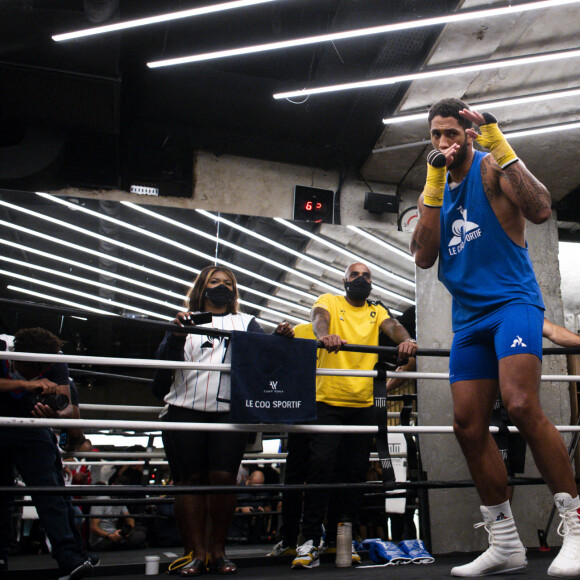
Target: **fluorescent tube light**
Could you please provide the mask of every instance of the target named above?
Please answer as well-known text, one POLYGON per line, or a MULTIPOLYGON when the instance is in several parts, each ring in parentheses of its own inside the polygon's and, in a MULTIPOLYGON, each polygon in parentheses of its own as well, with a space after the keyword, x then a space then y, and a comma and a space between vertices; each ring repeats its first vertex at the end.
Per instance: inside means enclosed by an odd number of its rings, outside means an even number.
MULTIPOLYGON (((557 131, 560 132, 570 130, 574 130, 580 128, 580 122, 571 122, 551 125, 540 127, 527 129, 519 131, 504 131, 503 133, 505 137, 510 139, 510 140, 539 134, 543 134, 557 131)), ((371 152, 375 154, 398 149, 401 145, 394 145, 377 148, 371 152)), ((425 146, 432 144, 430 140, 426 139, 426 140, 406 143, 404 147, 425 146)))
MULTIPOLYGON (((580 88, 569 89, 558 91, 553 91, 498 100, 476 103, 469 103, 470 107, 479 110, 486 110, 516 105, 526 104, 548 100, 553 100, 562 98, 580 96, 580 88)), ((412 121, 421 120, 427 120, 428 116, 428 111, 418 113, 404 114, 390 117, 383 119, 383 124, 399 124, 412 121)))
POLYGON ((2 200, 0 200, 0 205, 4 206, 51 223, 53 226, 56 225, 69 229, 90 237, 113 244, 128 250, 150 258, 154 260, 163 262, 187 271, 191 271, 191 268, 181 263, 161 257, 153 253, 134 246, 129 245, 114 239, 80 227, 65 221, 30 210, 2 200))
MULTIPOLYGON (((173 261, 148 251, 142 249, 84 229, 64 221, 16 205, 0 199, 0 205, 16 210, 49 222, 54 225, 58 225, 97 239, 108 242, 123 248, 162 262, 185 270, 193 273, 193 269, 179 262, 173 261)), ((299 295, 309 300, 314 300, 315 296, 303 291, 267 278, 249 270, 240 267, 223 260, 217 260, 222 264, 234 270, 240 271, 250 276, 261 280, 271 285, 277 286, 299 295)), ((173 243, 166 239, 166 243, 176 246, 180 246, 190 253, 195 253, 192 249, 180 244, 173 243)), ((213 263, 215 258, 202 254, 209 262, 213 263)), ((41 194, 50 199, 53 197, 47 194, 41 194)), ((72 204, 74 209, 79 210, 79 206, 72 204)), ((100 218, 104 219, 107 217, 96 214, 100 218)), ((190 287, 190 282, 188 282, 186 287, 190 287)))
MULTIPOLYGON (((125 294, 132 297, 151 302, 169 308, 175 312, 181 311, 184 306, 172 304, 124 289, 77 276, 67 273, 48 268, 35 264, 7 257, 0 254, 0 260, 4 261, 30 269, 65 278, 84 284, 95 286, 118 293, 125 294)), ((11 243, 7 241, 0 239, 0 243, 25 251, 29 251, 49 258, 62 261, 68 264, 74 264, 80 267, 84 266, 91 270, 105 273, 110 275, 111 273, 76 262, 75 262, 18 244, 11 243)), ((287 313, 283 313, 252 302, 240 299, 239 302, 257 310, 268 312, 284 319, 292 320, 296 322, 306 322, 305 320, 293 316, 287 313)), ((130 279, 115 273, 115 279, 123 279, 134 284, 141 285, 138 281, 130 279)), ((161 292, 165 291, 161 288, 151 287, 161 292)), ((292 307, 301 306, 287 302, 292 307)), ((177 295, 180 299, 185 299, 184 295, 177 295)), ((306 312, 310 312, 309 308, 303 307, 306 312)), ((264 296, 269 297, 265 293, 264 296)))
MULTIPOLYGON (((152 211, 131 202, 121 201, 122 204, 132 209, 143 213, 160 221, 167 223, 204 238, 215 242, 247 255, 257 260, 281 269, 293 275, 333 292, 340 292, 339 289, 316 278, 293 268, 280 263, 265 256, 254 252, 233 243, 197 229, 158 213, 152 211)), ((120 222, 131 229, 144 233, 147 233, 140 228, 120 222)), ((105 216, 105 219, 115 219, 105 216)), ((114 221, 119 222, 119 220, 114 221)))
POLYGON ((40 298, 68 306, 81 309, 82 310, 94 312, 100 314, 105 314, 113 317, 117 316, 116 314, 72 301, 59 298, 27 289, 12 285, 8 285, 6 289, 22 293, 29 297, 32 296, 40 298))
MULTIPOLYGON (((256 278, 273 285, 279 286, 310 299, 314 299, 312 295, 292 287, 267 278, 237 265, 204 253, 194 249, 189 246, 176 242, 158 234, 153 233, 118 219, 107 216, 52 195, 42 192, 36 192, 37 195, 68 207, 74 211, 80 211, 88 214, 103 220, 111 222, 151 238, 207 260, 209 264, 216 262, 228 267, 233 270, 242 272, 252 277, 256 278)), ((155 258, 156 255, 142 250, 138 252, 155 258)), ((133 247, 119 242, 114 242, 119 246, 133 249, 133 247)), ((181 225, 173 220, 172 220, 168 221, 173 225, 181 225)), ((100 236, 97 234, 90 234, 96 236, 100 236)), ((183 268, 188 269, 188 267, 182 266, 183 268)))
MULTIPOLYGON (((190 281, 178 279, 167 273, 160 272, 133 262, 129 261, 82 246, 73 243, 68 240, 63 240, 54 236, 44 234, 38 231, 23 227, 13 223, 0 220, 0 225, 40 238, 49 242, 65 246, 70 249, 72 249, 104 259, 109 260, 128 267, 137 269, 143 272, 169 280, 188 287, 190 281)), ((38 214, 17 206, 12 206, 12 208, 40 218, 43 214, 38 214)), ((159 260, 169 264, 179 266, 179 264, 173 262, 159 257, 159 260)), ((108 243, 115 244, 115 240, 103 236, 108 243)), ((195 274, 200 273, 192 268, 185 268, 189 271, 195 274)), ((92 235, 87 229, 81 232, 88 236, 92 235)), ((6 242, 10 245, 10 241, 6 242)))
POLYGON ((224 50, 148 62, 147 65, 150 69, 219 59, 291 48, 296 47, 343 40, 439 25, 476 20, 541 9, 550 8, 557 6, 577 3, 579 0, 547 0, 543 1, 474 11, 466 11, 435 17, 382 25, 360 29, 332 33, 257 45, 224 50))
POLYGON ((41 286, 64 292, 69 293, 105 304, 118 307, 127 311, 140 313, 167 321, 171 321, 173 317, 164 316, 157 313, 115 301, 72 289, 70 288, 54 284, 44 280, 40 280, 13 272, 0 269, 0 274, 20 279, 33 284, 43 285, 41 286))
POLYGON ((573 123, 558 124, 522 130, 518 131, 506 132, 505 135, 511 139, 549 133, 558 131, 559 132, 569 130, 580 129, 580 122, 571 122, 573 123))
MULTIPOLYGON (((8 222, 0 220, 0 225, 55 243, 104 259, 112 261, 132 269, 136 269, 151 275, 180 284, 187 288, 191 287, 191 280, 186 280, 173 277, 167 273, 156 270, 113 256, 82 246, 73 243, 68 240, 64 240, 8 222)), ((58 255, 48 253, 37 249, 0 238, 0 243, 48 258, 104 275, 111 275, 111 273, 81 262, 70 260, 58 255)), ((294 309, 310 312, 310 308, 304 306, 276 296, 267 294, 253 288, 238 284, 238 289, 277 302, 294 309)), ((158 287, 123 276, 115 272, 115 278, 132 284, 184 300, 186 296, 164 288, 158 287)), ((187 268, 194 275, 199 274, 200 270, 193 268, 187 268)))
MULTIPOLYGON (((174 312, 182 311, 183 307, 181 304, 177 305, 117 287, 52 269, 35 264, 7 257, 0 254, 0 260, 53 275, 66 278, 80 283, 99 287, 108 290, 160 305, 169 308, 174 312)), ((0 243, 25 251, 29 251, 50 258, 62 261, 68 264, 75 264, 81 267, 86 267, 91 270, 104 273, 110 275, 111 273, 62 258, 18 244, 14 244, 4 240, 0 239, 0 243)), ((252 302, 240 299, 239 302, 257 310, 269 312, 280 317, 297 322, 305 322, 305 320, 257 304, 252 302)), ((123 279, 134 284, 141 285, 138 281, 130 279, 115 273, 115 279, 123 279)), ((151 287, 161 292, 165 291, 161 288, 151 287)), ((185 295, 177 295, 178 298, 185 299, 185 295)), ((292 307, 300 306, 291 303, 287 303, 292 307)), ((310 312, 309 308, 303 307, 306 312, 310 312)), ((264 296, 269 297, 265 293, 264 296)))
POLYGON ((342 277, 344 272, 339 269, 327 264, 325 264, 301 252, 294 250, 266 237, 227 219, 204 210, 196 209, 197 212, 204 216, 242 232, 274 247, 280 250, 290 254, 302 260, 304 260, 316 266, 332 272, 342 277))
MULTIPOLYGON (((403 277, 386 270, 362 257, 357 255, 331 243, 324 239, 301 228, 290 222, 281 218, 273 218, 277 221, 305 236, 331 248, 336 251, 358 262, 365 263, 375 271, 379 272, 383 275, 394 279, 400 282, 408 285, 414 288, 415 284, 403 277)), ((416 303, 414 301, 404 296, 383 288, 378 287, 378 290, 385 294, 412 305, 416 303)))
MULTIPOLYGON (((99 275, 113 277, 117 280, 123 281, 133 285, 166 295, 169 295, 184 300, 186 295, 176 293, 164 288, 159 287, 127 277, 122 275, 117 272, 112 272, 100 269, 85 263, 75 261, 28 246, 5 240, 0 238, 0 243, 15 249, 17 249, 49 259, 64 263, 69 266, 77 267, 83 269, 93 272, 99 275)), ((160 271, 159 276, 164 276, 160 271)), ((0 219, 0 224, 3 222, 0 219)))
POLYGON ((364 230, 352 225, 348 225, 347 227, 358 234, 370 240, 374 243, 377 244, 391 252, 412 262, 414 262, 414 258, 410 254, 391 244, 371 234, 364 230))
POLYGON ((128 29, 181 19, 199 16, 212 13, 236 9, 261 4, 273 2, 278 0, 235 0, 237 1, 228 2, 197 8, 164 14, 112 24, 52 36, 53 40, 58 42, 128 29))
POLYGON ((312 95, 356 89, 366 88, 389 85, 403 82, 416 81, 432 78, 438 78, 470 72, 478 73, 484 70, 512 67, 579 57, 580 49, 575 49, 536 54, 524 57, 513 57, 492 61, 488 61, 457 67, 443 68, 391 77, 387 77, 356 82, 346 83, 278 93, 273 95, 274 99, 297 98, 312 95))
MULTIPOLYGON (((337 275, 342 279, 344 275, 344 271, 314 259, 302 253, 286 247, 266 237, 256 233, 225 218, 213 214, 204 210, 197 210, 197 212, 218 222, 223 223, 258 239, 292 255, 305 260, 325 270, 330 271, 337 275)), ((375 288, 380 291, 385 290, 390 295, 395 294, 398 298, 399 295, 384 289, 375 284, 375 288)), ((329 247, 335 248, 329 241, 329 247)), ((409 254, 409 258, 413 261, 413 259, 409 254)), ((352 228, 354 226, 347 226, 352 228)))
POLYGON ((0 260, 30 269, 35 270, 52 275, 65 278, 69 280, 96 287, 142 300, 151 302, 164 307, 169 308, 174 312, 180 311, 182 306, 173 304, 121 288, 120 288, 96 281, 84 278, 68 273, 41 266, 30 262, 26 262, 7 257, 0 254, 0 260))

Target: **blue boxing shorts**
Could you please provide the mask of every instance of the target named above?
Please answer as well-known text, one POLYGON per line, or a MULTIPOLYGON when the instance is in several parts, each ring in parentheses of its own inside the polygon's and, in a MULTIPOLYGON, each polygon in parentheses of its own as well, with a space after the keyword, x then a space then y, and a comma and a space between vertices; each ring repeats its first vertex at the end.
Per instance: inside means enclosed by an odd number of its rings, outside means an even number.
POLYGON ((483 379, 498 379, 498 360, 515 354, 532 353, 542 360, 542 338, 544 311, 539 307, 527 304, 512 304, 504 307, 483 318, 474 324, 455 333, 451 350, 449 366, 450 383, 466 380, 483 379))

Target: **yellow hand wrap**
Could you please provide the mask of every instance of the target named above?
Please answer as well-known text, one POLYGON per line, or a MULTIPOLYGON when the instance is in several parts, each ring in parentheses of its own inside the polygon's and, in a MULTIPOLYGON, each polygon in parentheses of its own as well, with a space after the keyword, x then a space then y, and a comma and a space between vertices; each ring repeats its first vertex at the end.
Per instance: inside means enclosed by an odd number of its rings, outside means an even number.
POLYGON ((483 147, 489 150, 502 169, 513 163, 519 159, 501 131, 494 116, 489 113, 482 113, 487 123, 480 126, 481 134, 476 139, 483 147))
POLYGON ((429 153, 428 158, 426 183, 423 192, 423 202, 425 206, 437 208, 442 207, 447 173, 446 162, 445 156, 440 151, 434 150, 429 153))

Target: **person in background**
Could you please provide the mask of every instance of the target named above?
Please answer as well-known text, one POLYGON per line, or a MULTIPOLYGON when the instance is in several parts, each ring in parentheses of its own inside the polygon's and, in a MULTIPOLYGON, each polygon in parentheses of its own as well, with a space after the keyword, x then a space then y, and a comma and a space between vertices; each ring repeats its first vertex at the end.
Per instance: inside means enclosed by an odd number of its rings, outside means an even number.
MULTIPOLYGON (((412 338, 416 338, 416 306, 411 306, 404 311, 397 319, 404 327, 412 338)), ((409 357, 405 363, 397 366, 394 372, 414 372, 416 369, 416 357, 409 357)), ((409 383, 409 379, 389 378, 386 384, 386 389, 387 393, 404 385, 409 383)))
MULTIPOLYGON (((390 529, 390 539, 395 542, 417 538, 417 531, 414 521, 414 510, 406 509, 404 513, 387 513, 386 516, 390 525, 384 526, 384 530, 390 529)), ((388 378, 386 384, 386 393, 395 395, 416 394, 416 383, 414 379, 388 378)), ((397 365, 396 355, 380 355, 379 360, 389 364, 388 371, 394 367, 395 372, 414 372, 416 368, 416 357, 410 357, 406 363, 397 365)), ((396 318, 405 328, 412 338, 416 338, 416 307, 412 305, 396 318)), ((413 436, 406 437, 408 458, 407 463, 409 478, 413 479, 411 468, 416 462, 416 444, 413 436)), ((404 405, 403 401, 387 400, 386 406, 387 412, 393 412, 400 413, 404 405)), ((409 488, 406 493, 407 507, 417 504, 417 491, 409 488)), ((393 342, 382 334, 380 344, 389 347, 395 346, 393 342)), ((400 418, 394 419, 387 419, 386 423, 390 426, 400 425, 400 418)), ((378 536, 387 540, 386 536, 378 536)))
MULTIPOLYGON (((84 459, 82 459, 74 466, 75 468, 72 474, 72 485, 91 485, 92 481, 92 466, 86 465, 84 459)), ((89 452, 94 449, 90 440, 85 438, 75 450, 79 452, 89 452)))
MULTIPOLYGON (((127 507, 120 505, 97 505, 91 507, 90 512, 91 517, 89 543, 90 549, 97 552, 116 550, 126 550, 143 548, 146 544, 146 534, 144 530, 136 527, 134 518, 130 517, 127 507)), ((111 499, 105 495, 96 499, 111 499)), ((97 485, 105 485, 105 482, 98 482, 97 485)))
MULTIPOLYGON (((258 512, 262 513, 271 511, 270 500, 269 496, 254 494, 243 494, 238 499, 234 513, 247 514, 243 516, 234 517, 231 529, 228 538, 232 537, 239 541, 251 543, 259 543, 262 537, 266 532, 267 517, 263 516, 250 517, 249 515, 258 512)), ((264 473, 261 470, 257 469, 252 471, 247 479, 242 485, 247 486, 257 486, 264 485, 265 481, 264 473)))
MULTIPOLYGON (((367 300, 372 290, 371 270, 363 263, 353 263, 346 269, 344 279, 345 295, 324 294, 317 299, 311 311, 312 327, 315 335, 325 346, 318 351, 318 367, 323 368, 372 370, 379 359, 377 354, 343 351, 342 347, 348 343, 378 347, 379 332, 385 332, 398 346, 398 354, 402 364, 418 350, 416 342, 399 322, 391 317, 385 307, 378 303, 367 300)), ((306 483, 365 483, 372 437, 365 434, 348 434, 317 433, 310 435, 310 457, 306 483)), ((316 382, 317 419, 314 424, 349 425, 370 425, 374 423, 373 379, 369 377, 318 376, 316 382)), ((306 491, 304 503, 303 532, 305 541, 298 549, 292 568, 311 568, 319 565, 319 548, 322 535, 322 526, 329 496, 327 492, 306 491)), ((361 495, 357 490, 347 490, 333 505, 341 508, 329 510, 328 520, 336 522, 334 516, 344 518, 338 521, 356 521, 361 495)), ((329 524, 328 535, 332 541, 336 529, 335 525, 329 524)), ((353 562, 360 562, 360 556, 353 551, 353 562)))
MULTIPOLYGON (((205 573, 207 560, 211 570, 221 574, 234 574, 237 570, 237 565, 226 557, 225 543, 236 505, 236 494, 177 494, 175 500, 175 513, 184 545, 185 556, 170 564, 170 571, 178 571, 180 576, 198 576, 205 573)), ((163 440, 168 461, 176 485, 234 485, 248 437, 244 432, 213 432, 164 430, 163 440)), ((170 422, 230 423, 230 391, 229 378, 218 371, 184 370, 171 371, 159 370, 154 376, 153 391, 157 397, 162 397, 168 408, 163 420, 170 422)), ((212 321, 200 326, 212 329, 264 332, 253 316, 239 312, 237 283, 233 271, 214 265, 203 268, 187 293, 184 312, 178 312, 173 322, 178 326, 191 323, 190 316, 197 311, 212 312, 212 321)), ((185 334, 177 330, 167 333, 156 354, 157 358, 164 360, 180 360, 203 363, 223 363, 228 353, 228 339, 210 334, 185 334)), ((280 323, 275 333, 292 336, 293 332, 288 323, 280 323)))
MULTIPOLYGON (((49 417, 70 416, 70 391, 67 365, 42 362, 2 360, 0 364, 0 405, 3 415, 11 417, 49 417), (67 404, 62 410, 54 410, 52 405, 61 406, 67 404), (57 394, 65 396, 68 402, 56 398, 57 394)), ((63 468, 54 433, 49 428, 27 427, 0 427, 0 486, 13 486, 15 468, 27 486, 64 487, 63 468)), ((52 554, 63 573, 62 580, 76 580, 91 574, 93 570, 93 563, 82 547, 82 542, 75 525, 75 515, 69 495, 42 495, 34 494, 32 498, 40 520, 52 546, 52 554)), ((28 328, 16 332, 12 349, 16 352, 56 354, 60 352, 62 343, 58 337, 43 328, 28 328)), ((12 496, 2 494, 0 498, 0 569, 8 569, 7 552, 12 536, 12 496)))

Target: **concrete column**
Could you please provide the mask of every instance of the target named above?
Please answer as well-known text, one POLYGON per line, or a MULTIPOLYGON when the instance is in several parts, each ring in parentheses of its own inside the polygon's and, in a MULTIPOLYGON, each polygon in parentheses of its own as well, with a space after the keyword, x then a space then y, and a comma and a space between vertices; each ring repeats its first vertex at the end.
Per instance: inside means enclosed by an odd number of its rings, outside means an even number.
MULTIPOLYGON (((487 533, 473 529, 473 524, 481 521, 479 498, 473 488, 434 490, 429 491, 432 546, 434 554, 485 549, 487 545, 487 533)), ((451 300, 447 291, 437 278, 437 266, 426 271, 417 269, 417 314, 418 338, 421 348, 450 348, 452 340, 451 323, 451 300)), ((558 267, 558 244, 556 220, 553 216, 548 222, 540 226, 528 225, 527 237, 536 274, 541 287, 546 305, 546 315, 560 325, 563 321, 563 309, 560 291, 560 277, 558 267)), ((429 480, 461 480, 470 478, 463 456, 453 435, 423 435, 421 441, 423 465, 429 480)), ((546 486, 518 486, 515 491, 513 510, 522 540, 527 547, 539 546, 536 530, 544 528, 553 502, 551 494, 546 486)), ((419 425, 452 425, 452 405, 448 381, 419 380, 418 388, 419 425)), ((541 392, 542 404, 549 418, 556 424, 570 424, 570 405, 568 383, 542 383, 541 392)), ((448 359, 420 357, 417 365, 420 372, 448 372, 448 359)), ((566 374, 566 363, 564 357, 544 357, 543 374, 566 374)), ((525 476, 535 477, 539 475, 528 450, 525 476)), ((561 540, 555 531, 559 522, 554 521, 549 538, 549 545, 559 545, 561 540)), ((544 346, 554 346, 546 340, 544 346)))

